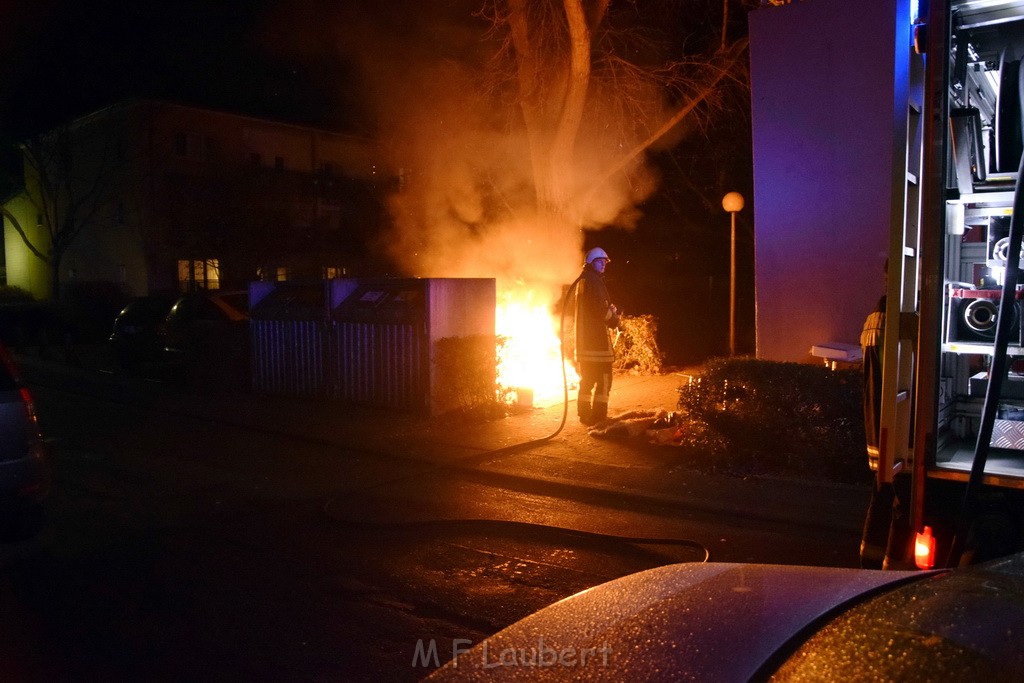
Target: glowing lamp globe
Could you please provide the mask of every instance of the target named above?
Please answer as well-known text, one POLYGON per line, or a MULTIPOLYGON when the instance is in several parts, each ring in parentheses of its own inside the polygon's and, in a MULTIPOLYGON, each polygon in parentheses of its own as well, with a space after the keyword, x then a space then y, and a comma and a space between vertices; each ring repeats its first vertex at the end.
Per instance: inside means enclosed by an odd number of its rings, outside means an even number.
POLYGON ((729 192, 722 198, 722 205, 725 211, 732 213, 740 212, 744 207, 744 198, 739 192, 729 192))

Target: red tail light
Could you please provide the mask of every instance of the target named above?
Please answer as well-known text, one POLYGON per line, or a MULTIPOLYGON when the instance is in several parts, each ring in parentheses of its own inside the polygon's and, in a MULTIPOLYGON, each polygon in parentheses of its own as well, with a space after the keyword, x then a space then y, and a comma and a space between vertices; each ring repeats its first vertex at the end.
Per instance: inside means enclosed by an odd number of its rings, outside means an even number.
POLYGON ((19 391, 24 405, 29 417, 33 424, 37 424, 37 417, 31 393, 27 387, 21 387, 19 391))
POLYGON ((923 569, 930 569, 934 567, 935 551, 935 539, 932 534, 932 528, 929 526, 925 526, 923 532, 917 534, 915 542, 915 563, 918 568, 923 569))
POLYGON ((20 384, 20 375, 12 357, 6 348, 0 346, 0 362, 6 367, 7 371, 17 384, 21 400, 33 429, 38 433, 38 420, 32 396, 28 388, 20 384))

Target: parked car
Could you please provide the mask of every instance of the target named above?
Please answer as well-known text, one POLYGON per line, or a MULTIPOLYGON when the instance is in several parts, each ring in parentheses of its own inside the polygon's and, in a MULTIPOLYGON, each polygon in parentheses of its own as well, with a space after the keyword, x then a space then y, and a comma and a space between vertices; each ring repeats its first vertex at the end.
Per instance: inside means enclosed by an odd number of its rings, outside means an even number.
POLYGON ((35 534, 41 526, 44 499, 48 493, 50 481, 49 475, 50 457, 48 446, 41 435, 31 393, 23 383, 13 358, 5 346, 0 345, 0 541, 22 540, 35 534))
POLYGON ((249 340, 248 291, 211 291, 188 294, 177 299, 160 325, 157 334, 164 367, 171 379, 198 389, 213 390, 246 381, 248 376, 249 340))
MULTIPOLYGON (((428 677, 432 681, 580 680, 711 681, 788 680, 806 681, 873 680, 881 681, 1020 680, 1024 670, 1024 560, 1024 553, 961 570, 895 571, 724 563, 670 565, 619 578, 546 607, 475 645, 455 639, 451 647, 457 657, 428 677)), ((418 646, 419 655, 441 651, 437 643, 418 646)))
POLYGON ((176 300, 174 296, 157 294, 133 298, 119 313, 114 320, 108 341, 119 364, 128 371, 134 372, 157 363, 161 357, 161 350, 158 340, 158 330, 176 300))

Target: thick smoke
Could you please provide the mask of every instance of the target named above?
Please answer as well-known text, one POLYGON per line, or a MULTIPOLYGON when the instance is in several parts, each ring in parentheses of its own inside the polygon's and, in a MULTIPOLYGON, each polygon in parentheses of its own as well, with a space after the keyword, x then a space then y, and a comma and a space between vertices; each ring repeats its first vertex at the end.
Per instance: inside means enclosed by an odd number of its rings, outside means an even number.
POLYGON ((517 283, 558 291, 558 286, 573 280, 581 265, 585 231, 613 224, 629 228, 636 217, 635 205, 654 190, 656 179, 642 167, 643 155, 621 172, 601 178, 622 146, 607 146, 608 132, 620 126, 596 101, 589 104, 573 168, 564 170, 570 217, 557 217, 537 212, 530 150, 514 99, 486 91, 480 76, 496 46, 487 42, 489 25, 467 13, 455 19, 443 16, 438 3, 424 3, 411 14, 392 21, 353 15, 342 39, 346 57, 358 63, 364 80, 360 90, 371 98, 378 135, 400 172, 400 189, 389 201, 395 228, 380 244, 409 275, 431 277, 495 277, 501 290, 517 283))

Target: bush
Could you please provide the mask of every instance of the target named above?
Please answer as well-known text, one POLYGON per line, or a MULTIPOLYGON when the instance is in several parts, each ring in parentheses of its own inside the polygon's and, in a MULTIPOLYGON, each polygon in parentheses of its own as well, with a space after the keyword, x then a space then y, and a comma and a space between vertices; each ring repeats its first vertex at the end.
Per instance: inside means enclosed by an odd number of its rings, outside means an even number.
POLYGON ((496 346, 501 340, 492 335, 471 335, 463 337, 447 337, 438 340, 435 348, 434 361, 438 376, 444 379, 438 385, 438 397, 446 412, 466 415, 487 417, 504 414, 504 404, 499 401, 496 379, 496 346))
POLYGON ((741 359, 716 359, 705 364, 694 382, 679 389, 679 407, 684 423, 684 445, 708 454, 709 466, 734 474, 772 474, 847 482, 866 482, 870 476, 866 461, 862 413, 862 384, 858 370, 831 371, 823 366, 741 359))
POLYGON ((0 304, 13 303, 26 303, 33 302, 34 298, 28 291, 16 286, 8 285, 0 285, 0 304))
POLYGON ((16 287, 1 287, 0 292, 0 342, 15 348, 43 346, 58 342, 61 338, 61 323, 53 306, 48 302, 38 302, 26 291, 16 287))
POLYGON ((619 334, 615 346, 616 356, 613 366, 616 370, 626 370, 644 374, 657 374, 661 372, 664 358, 657 344, 657 319, 650 315, 633 316, 621 316, 619 334))

